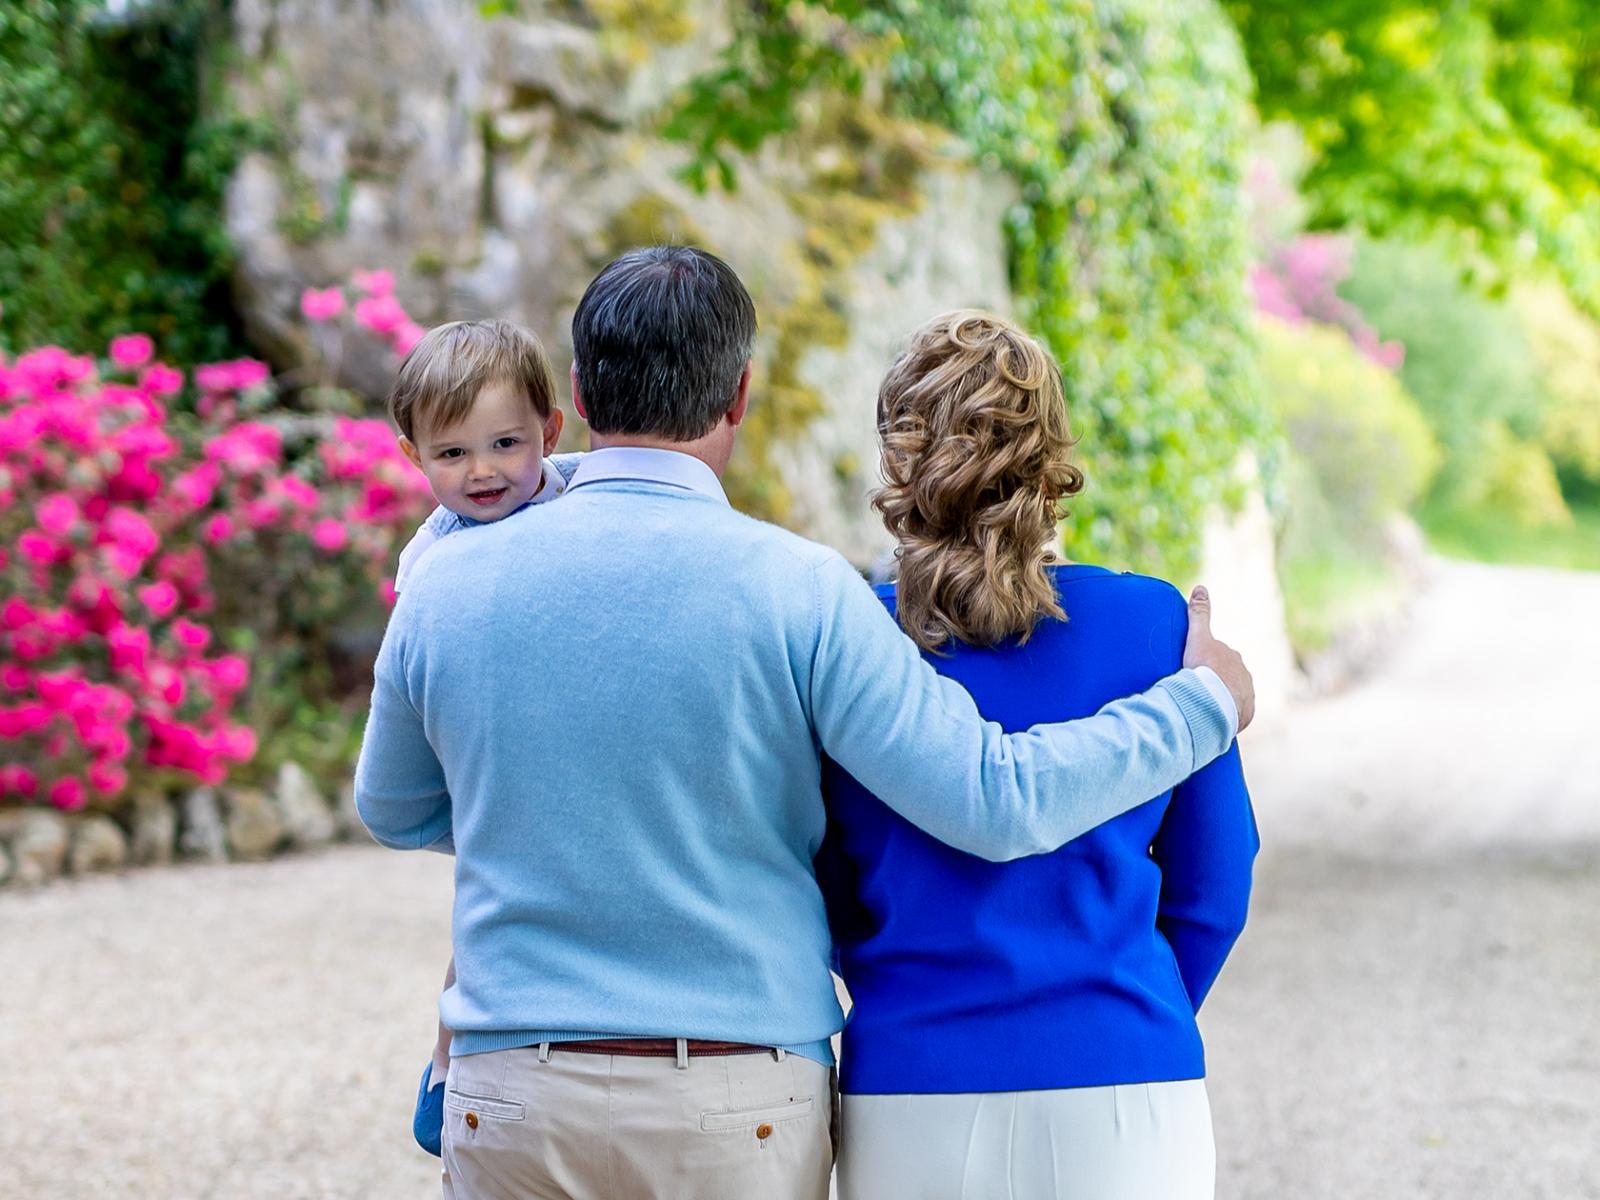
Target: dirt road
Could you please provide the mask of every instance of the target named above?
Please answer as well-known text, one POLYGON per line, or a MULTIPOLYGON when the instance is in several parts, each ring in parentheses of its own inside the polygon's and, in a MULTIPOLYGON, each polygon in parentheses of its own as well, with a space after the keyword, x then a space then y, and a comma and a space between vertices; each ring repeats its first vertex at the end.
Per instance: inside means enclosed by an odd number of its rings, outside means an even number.
MULTIPOLYGON (((1307 706, 1245 746, 1266 844, 1251 925, 1205 1011, 1223 1200, 1600 1198, 1600 641, 1600 577, 1450 565, 1421 605, 1410 638, 1376 676, 1342 696, 1307 706)), ((256 866, 195 867, 76 882, 30 895, 0 894, 0 1197, 63 1200, 340 1197, 403 1200, 437 1195, 433 1163, 408 1143, 409 1108, 430 1036, 431 1003, 447 954, 448 866, 441 858, 353 847, 256 866)))

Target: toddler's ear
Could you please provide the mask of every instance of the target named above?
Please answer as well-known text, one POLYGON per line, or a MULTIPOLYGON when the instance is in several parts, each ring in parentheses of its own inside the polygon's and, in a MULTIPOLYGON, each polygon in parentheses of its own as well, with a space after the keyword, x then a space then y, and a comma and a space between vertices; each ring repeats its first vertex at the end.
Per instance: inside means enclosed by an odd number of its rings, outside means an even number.
POLYGON ((558 442, 564 420, 563 411, 558 407, 552 406, 551 412, 544 422, 542 454, 547 457, 553 453, 558 442))
POLYGON ((419 452, 413 441, 401 434, 398 438, 398 445, 410 462, 420 470, 422 466, 419 452))

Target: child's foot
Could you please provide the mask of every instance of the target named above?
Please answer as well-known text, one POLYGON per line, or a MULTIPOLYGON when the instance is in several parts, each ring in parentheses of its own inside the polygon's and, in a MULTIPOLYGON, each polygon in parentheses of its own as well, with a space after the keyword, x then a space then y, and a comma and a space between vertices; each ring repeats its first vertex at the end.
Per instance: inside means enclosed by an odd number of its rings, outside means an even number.
POLYGON ((442 1157, 442 1136, 445 1082, 441 1074, 434 1083, 434 1065, 431 1061, 423 1070, 413 1122, 413 1135, 420 1147, 436 1157, 442 1157))

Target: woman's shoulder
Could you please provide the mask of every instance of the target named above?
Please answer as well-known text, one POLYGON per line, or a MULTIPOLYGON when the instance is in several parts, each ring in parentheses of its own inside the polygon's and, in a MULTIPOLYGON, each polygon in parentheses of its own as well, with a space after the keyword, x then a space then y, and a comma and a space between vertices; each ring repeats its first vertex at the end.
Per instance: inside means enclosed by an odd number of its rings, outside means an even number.
POLYGON ((1078 592, 1102 593, 1114 590, 1119 602, 1140 601, 1158 607, 1187 607, 1182 593, 1169 581, 1156 577, 1129 572, 1118 572, 1091 564, 1069 563, 1049 567, 1059 592, 1063 597, 1078 592))

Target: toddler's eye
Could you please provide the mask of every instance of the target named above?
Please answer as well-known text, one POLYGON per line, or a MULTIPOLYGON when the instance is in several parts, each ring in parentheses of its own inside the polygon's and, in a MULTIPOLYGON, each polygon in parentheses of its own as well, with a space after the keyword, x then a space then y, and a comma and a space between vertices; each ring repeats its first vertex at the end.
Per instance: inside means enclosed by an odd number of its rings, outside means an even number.
POLYGON ((437 457, 444 459, 448 459, 457 458, 464 454, 464 450, 457 447, 453 447, 439 451, 437 457))
POLYGON ((507 449, 521 443, 521 439, 514 436, 507 436, 499 439, 495 442, 495 449, 507 449))

